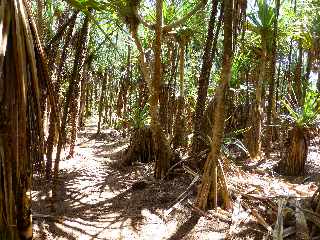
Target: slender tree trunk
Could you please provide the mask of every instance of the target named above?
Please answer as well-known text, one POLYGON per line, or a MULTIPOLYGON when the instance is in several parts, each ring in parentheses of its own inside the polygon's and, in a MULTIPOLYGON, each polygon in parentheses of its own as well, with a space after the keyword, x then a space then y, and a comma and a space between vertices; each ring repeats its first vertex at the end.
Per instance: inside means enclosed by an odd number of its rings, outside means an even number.
MULTIPOLYGON (((69 86, 67 92, 63 109, 63 113, 60 130, 59 135, 59 140, 58 142, 56 158, 54 166, 54 176, 55 182, 57 179, 58 175, 60 158, 62 147, 65 143, 66 138, 66 134, 67 118, 68 114, 69 106, 72 106, 71 103, 75 98, 77 93, 76 91, 78 82, 80 75, 80 68, 82 64, 83 56, 83 52, 88 32, 89 17, 86 16, 84 20, 83 26, 81 30, 81 34, 77 42, 77 46, 75 54, 73 68, 69 83, 69 86)), ((56 182, 54 183, 53 196, 56 194, 56 182)))
POLYGON ((269 72, 270 70, 269 79, 269 91, 268 100, 267 115, 267 119, 266 126, 267 124, 266 151, 266 156, 269 157, 272 144, 273 127, 271 126, 273 123, 273 118, 275 111, 275 100, 274 96, 275 82, 276 65, 277 53, 277 43, 278 23, 278 19, 280 4, 280 0, 276 0, 276 18, 274 22, 273 36, 272 43, 272 49, 270 67, 269 72))
POLYGON ((302 106, 303 100, 302 87, 303 89, 302 82, 302 78, 301 80, 302 74, 302 62, 303 54, 302 47, 302 43, 303 42, 299 41, 299 50, 298 60, 296 65, 294 79, 295 85, 294 90, 295 88, 295 95, 297 102, 300 106, 302 106))
POLYGON ((320 91, 320 72, 319 70, 318 74, 317 87, 319 93, 320 91))
POLYGON ((163 131, 159 120, 158 109, 159 96, 162 76, 161 63, 161 56, 162 34, 162 29, 163 19, 162 15, 163 7, 163 0, 156 0, 156 19, 155 30, 154 53, 154 65, 153 76, 150 93, 151 93, 150 100, 151 127, 154 144, 155 158, 155 178, 159 179, 165 177, 169 168, 172 155, 170 147, 165 135, 163 131))
POLYGON ((43 32, 44 28, 43 15, 43 10, 44 4, 43 0, 37 0, 37 30, 40 38, 43 43, 44 37, 44 30, 43 32))
POLYGON ((250 137, 248 143, 248 148, 250 155, 252 159, 260 159, 262 154, 261 150, 262 138, 262 133, 263 111, 263 107, 262 103, 263 99, 262 97, 263 89, 263 84, 266 74, 267 51, 267 47, 266 38, 264 35, 261 35, 262 47, 261 60, 259 70, 259 74, 258 81, 256 84, 256 91, 255 102, 253 108, 252 123, 252 127, 250 130, 250 137))
POLYGON ((74 153, 74 149, 77 135, 77 125, 78 115, 80 91, 79 83, 81 78, 81 68, 83 65, 85 53, 85 50, 87 46, 87 41, 89 33, 89 16, 86 16, 84 20, 83 26, 80 33, 80 37, 79 37, 82 41, 81 43, 77 43, 77 52, 78 48, 80 52, 79 55, 80 58, 77 63, 80 65, 76 67, 73 65, 74 71, 75 67, 80 72, 71 76, 75 78, 73 81, 74 85, 75 85, 72 94, 70 101, 70 113, 71 131, 70 144, 69 157, 73 157, 74 153), (82 44, 83 45, 78 45, 78 44, 82 44))
MULTIPOLYGON (((63 49, 60 60, 59 68, 57 70, 57 79, 54 85, 54 88, 55 98, 58 104, 59 102, 59 94, 62 78, 62 72, 66 61, 67 55, 67 51, 72 35, 72 34, 75 24, 77 13, 76 11, 73 16, 72 21, 71 21, 67 32, 63 49)), ((53 113, 50 113, 49 127, 49 131, 47 140, 46 157, 47 158, 45 171, 46 177, 47 179, 51 179, 52 163, 52 156, 56 137, 56 131, 57 125, 56 120, 53 113)), ((49 68, 50 70, 50 66, 49 64, 49 68)))
POLYGON ((85 62, 84 64, 82 78, 81 76, 80 91, 80 101, 78 119, 78 129, 81 130, 85 125, 85 118, 84 113, 85 113, 87 93, 87 89, 89 74, 89 66, 91 65, 92 59, 92 55, 89 55, 89 56, 85 62))
POLYGON ((203 113, 204 113, 208 87, 213 58, 212 57, 212 44, 214 36, 214 28, 215 18, 217 13, 217 9, 218 1, 216 0, 212 0, 212 6, 210 19, 208 25, 208 32, 202 59, 202 66, 199 78, 198 87, 198 92, 195 112, 194 121, 194 127, 192 143, 192 153, 195 154, 199 151, 201 142, 201 125, 203 118, 203 113))
POLYGON ((182 39, 180 43, 179 60, 179 73, 180 91, 180 95, 178 98, 178 104, 176 117, 175 126, 175 135, 173 139, 173 148, 175 149, 179 147, 180 146, 182 146, 185 140, 184 133, 185 122, 184 115, 184 74, 185 56, 185 52, 186 44, 185 39, 182 39))
POLYGON ((103 109, 105 106, 105 101, 106 87, 108 79, 108 74, 106 70, 104 77, 103 75, 102 77, 101 90, 99 103, 99 107, 98 112, 99 116, 98 125, 97 134, 100 134, 101 128, 101 123, 102 119, 103 109))
POLYGON ((223 60, 220 83, 216 91, 215 96, 217 103, 213 118, 214 119, 214 123, 212 131, 212 138, 211 151, 206 162, 201 184, 197 197, 196 203, 199 208, 205 209, 209 206, 210 207, 216 208, 218 204, 218 177, 220 176, 220 182, 223 183, 220 187, 220 194, 225 208, 231 208, 231 203, 224 176, 221 165, 220 168, 220 175, 218 169, 218 161, 224 132, 225 110, 225 102, 226 94, 231 76, 232 52, 232 18, 233 0, 224 0, 224 41, 223 43, 224 47, 223 60))

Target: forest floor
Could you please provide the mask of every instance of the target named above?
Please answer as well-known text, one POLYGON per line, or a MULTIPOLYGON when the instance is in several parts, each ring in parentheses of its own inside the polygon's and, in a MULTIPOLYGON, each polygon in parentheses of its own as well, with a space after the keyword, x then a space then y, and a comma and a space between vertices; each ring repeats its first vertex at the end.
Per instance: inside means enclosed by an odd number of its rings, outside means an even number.
MULTIPOLYGON (((32 205, 34 228, 34 236, 36 240, 49 239, 85 240, 104 239, 110 240, 117 239, 137 239, 141 240, 176 239, 268 239, 266 229, 274 223, 277 217, 274 213, 270 215, 264 228, 255 217, 250 214, 249 207, 245 210, 241 207, 231 209, 229 213, 222 211, 217 215, 212 211, 204 213, 192 208, 188 201, 193 202, 196 194, 194 189, 186 200, 179 204, 169 213, 168 209, 175 203, 179 195, 184 192, 195 177, 184 172, 177 173, 173 179, 157 181, 153 177, 153 164, 138 164, 126 167, 120 164, 122 153, 128 145, 128 139, 122 138, 120 133, 115 130, 104 129, 100 135, 96 135, 96 125, 92 124, 79 134, 74 157, 69 159, 65 157, 61 159, 57 202, 52 203, 51 194, 48 190, 48 184, 40 178, 34 177, 32 196, 33 201, 32 205)), ((311 197, 316 190, 320 171, 320 159, 318 150, 314 146, 310 148, 306 176, 288 179, 274 173, 273 168, 279 158, 278 154, 272 155, 272 159, 251 168, 250 163, 246 163, 246 170, 237 165, 224 162, 226 169, 229 186, 234 198, 238 197, 236 202, 240 204, 240 199, 245 199, 255 212, 268 212, 269 207, 276 212, 277 197, 311 197), (262 204, 262 199, 269 199, 273 204, 262 204)))

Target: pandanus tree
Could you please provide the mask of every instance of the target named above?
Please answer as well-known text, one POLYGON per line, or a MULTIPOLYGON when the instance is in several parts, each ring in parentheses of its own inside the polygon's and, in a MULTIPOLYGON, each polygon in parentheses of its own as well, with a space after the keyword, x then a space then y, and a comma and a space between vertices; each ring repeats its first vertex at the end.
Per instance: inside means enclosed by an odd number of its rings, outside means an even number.
POLYGON ((257 14, 250 15, 250 17, 252 24, 249 23, 249 27, 260 35, 261 47, 258 80, 257 78, 256 85, 256 93, 255 100, 253 108, 252 117, 251 121, 252 125, 248 134, 249 134, 248 149, 252 158, 255 159, 260 159, 261 157, 262 126, 263 118, 262 94, 263 90, 263 85, 266 78, 268 78, 267 73, 267 64, 270 57, 273 33, 273 24, 275 17, 275 13, 273 8, 268 4, 266 0, 258 0, 258 10, 257 14))
POLYGON ((47 65, 44 54, 34 22, 27 1, 17 0, 5 0, 0 2, 0 125, 0 235, 0 239, 16 240, 19 239, 32 239, 31 204, 31 194, 32 164, 34 159, 43 159, 43 133, 42 116, 40 104, 40 86, 46 87, 51 97, 49 102, 53 109, 55 105, 52 92, 53 88, 49 81, 47 65))
POLYGON ((211 150, 206 161, 202 178, 202 181, 197 196, 196 204, 200 209, 216 208, 219 203, 227 209, 231 207, 230 197, 227 189, 225 177, 222 168, 221 164, 219 164, 220 151, 224 133, 225 111, 226 94, 231 77, 232 60, 233 56, 232 51, 232 44, 233 38, 232 33, 233 28, 232 22, 233 0, 224 0, 224 25, 223 56, 222 69, 221 69, 219 85, 216 90, 215 94, 216 102, 216 108, 213 115, 213 122, 211 150))
POLYGON ((163 25, 163 0, 156 0, 156 19, 154 24, 147 23, 138 13, 138 9, 140 5, 140 1, 117 1, 113 3, 113 6, 125 22, 129 27, 131 35, 139 52, 139 63, 143 78, 144 78, 147 83, 150 94, 149 101, 150 109, 152 140, 154 149, 153 150, 153 157, 155 160, 155 177, 159 179, 165 177, 169 168, 173 154, 160 122, 159 113, 159 100, 162 78, 162 63, 161 48, 163 40, 163 36, 173 29, 178 27, 185 23, 191 16, 205 5, 206 1, 202 0, 189 12, 181 18, 167 25, 163 25), (152 61, 152 65, 146 61, 145 51, 138 33, 138 28, 140 23, 148 29, 154 31, 154 40, 152 48, 154 55, 152 61))
POLYGON ((284 122, 289 130, 289 135, 285 152, 284 156, 279 164, 279 170, 287 175, 295 176, 300 175, 304 173, 306 159, 307 159, 308 150, 310 139, 310 133, 314 131, 319 127, 320 119, 320 94, 313 90, 308 90, 305 97, 303 106, 300 106, 300 104, 291 104, 288 100, 282 101, 285 107, 286 113, 282 115, 283 122, 284 122))
POLYGON ((208 25, 207 35, 202 58, 202 65, 200 75, 198 81, 198 90, 197 99, 194 118, 194 124, 192 144, 192 150, 193 154, 197 154, 201 150, 201 138, 203 138, 202 133, 204 132, 202 126, 203 121, 208 88, 211 69, 218 36, 220 28, 217 27, 217 31, 214 32, 215 21, 217 12, 218 2, 217 0, 212 0, 212 4, 210 17, 208 25))

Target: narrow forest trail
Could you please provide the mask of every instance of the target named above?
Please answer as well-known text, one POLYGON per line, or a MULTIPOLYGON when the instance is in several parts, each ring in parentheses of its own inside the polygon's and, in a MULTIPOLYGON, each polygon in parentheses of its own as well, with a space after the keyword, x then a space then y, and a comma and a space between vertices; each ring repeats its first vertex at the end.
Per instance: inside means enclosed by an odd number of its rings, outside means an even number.
POLYGON ((33 212, 35 239, 65 239, 72 240, 79 239, 83 240, 96 239, 182 239, 200 239, 223 239, 223 233, 228 228, 228 224, 215 219, 208 220, 203 217, 191 216, 192 212, 187 208, 182 207, 165 217, 165 211, 186 188, 193 179, 186 175, 176 176, 173 180, 163 181, 155 181, 152 176, 153 168, 152 164, 143 164, 130 167, 123 167, 118 164, 122 152, 128 144, 128 140, 121 138, 119 133, 114 130, 103 130, 100 135, 96 136, 96 125, 90 125, 79 135, 74 158, 69 159, 63 158, 60 165, 59 194, 57 203, 53 207, 50 201, 50 194, 46 190, 45 185, 42 181, 35 179, 32 195, 33 201, 33 212), (141 187, 133 183, 143 180, 147 181, 147 185, 141 187))

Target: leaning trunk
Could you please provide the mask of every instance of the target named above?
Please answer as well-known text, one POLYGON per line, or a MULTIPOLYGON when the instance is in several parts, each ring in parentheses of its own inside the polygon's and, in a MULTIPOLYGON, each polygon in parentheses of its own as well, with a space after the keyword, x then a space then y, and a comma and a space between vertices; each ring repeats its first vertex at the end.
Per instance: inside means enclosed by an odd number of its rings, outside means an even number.
POLYGON ((74 84, 74 88, 72 94, 71 92, 72 96, 70 99, 70 112, 71 132, 69 156, 69 157, 73 157, 75 144, 76 140, 77 126, 78 112, 79 106, 80 88, 79 84, 81 77, 80 70, 81 72, 81 67, 83 64, 83 57, 87 41, 89 29, 89 16, 86 16, 82 27, 79 39, 81 39, 81 42, 78 42, 76 51, 79 51, 79 55, 80 59, 76 60, 81 65, 79 66, 73 66, 73 71, 78 70, 79 72, 71 76, 75 80, 72 80, 74 84))

